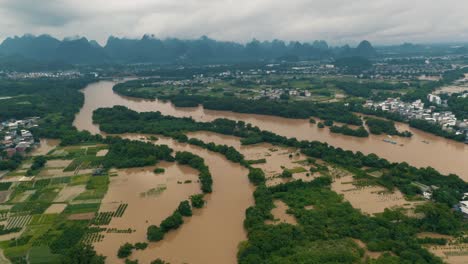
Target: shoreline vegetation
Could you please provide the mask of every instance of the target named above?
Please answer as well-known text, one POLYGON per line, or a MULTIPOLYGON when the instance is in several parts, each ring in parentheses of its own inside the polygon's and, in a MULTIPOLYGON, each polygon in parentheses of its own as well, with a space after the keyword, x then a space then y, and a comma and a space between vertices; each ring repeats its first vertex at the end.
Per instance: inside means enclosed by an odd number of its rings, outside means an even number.
MULTIPOLYGON (((182 93, 166 95, 157 94, 155 87, 153 92, 149 92, 144 80, 133 80, 115 85, 113 89, 116 93, 126 96, 147 99, 169 101, 177 107, 197 107, 201 104, 205 109, 243 113, 268 115, 289 118, 308 119, 312 117, 324 120, 359 126, 364 124, 354 112, 386 118, 388 122, 396 121, 406 123, 413 127, 429 133, 449 139, 461 142, 465 141, 464 135, 458 135, 444 130, 439 126, 423 120, 407 120, 396 114, 389 112, 367 109, 362 106, 364 99, 372 96, 371 88, 386 91, 396 90, 404 88, 401 84, 389 84, 383 83, 378 85, 374 83, 370 85, 355 82, 329 81, 336 87, 342 89, 347 93, 358 98, 347 102, 324 103, 296 101, 289 101, 289 96, 279 100, 263 99, 247 99, 230 96, 218 97, 182 93), (366 92, 361 92, 362 88, 366 92)), ((457 69, 445 73, 442 79, 436 82, 420 83, 415 91, 405 94, 402 98, 407 101, 419 99, 426 101, 426 95, 438 88, 452 83, 463 76, 468 69, 457 69)), ((353 130, 345 126, 332 128, 331 132, 358 137, 367 137, 362 129, 353 130)), ((395 133, 395 129, 390 129, 388 135, 395 135, 405 137, 411 137, 411 133, 404 131, 395 133)), ((378 129, 380 133, 387 134, 384 129, 378 129)), ((386 125, 372 123, 376 126, 386 126, 386 125)))
MULTIPOLYGON (((331 178, 326 173, 310 182, 304 182, 300 180, 269 187, 265 185, 264 173, 258 169, 250 169, 249 180, 257 187, 254 193, 255 205, 247 210, 244 225, 248 232, 248 240, 241 244, 238 254, 238 263, 294 263, 303 258, 314 259, 320 262, 337 261, 344 263, 354 263, 363 257, 362 251, 346 239, 352 238, 362 240, 370 251, 382 252, 376 263, 397 263, 406 261, 428 263, 443 263, 440 259, 429 253, 422 245, 427 242, 416 239, 416 234, 421 231, 430 231, 445 234, 458 234, 463 230, 462 217, 449 209, 462 192, 467 190, 467 184, 454 175, 444 176, 430 168, 417 169, 404 163, 390 163, 372 154, 366 156, 361 154, 334 148, 325 143, 301 141, 285 138, 266 131, 262 131, 245 123, 226 120, 217 120, 207 123, 200 123, 188 118, 178 118, 163 116, 159 113, 138 113, 117 105, 117 107, 95 110, 93 117, 94 122, 99 124, 102 130, 109 133, 139 133, 169 136, 179 141, 213 148, 214 143, 204 143, 199 140, 187 138, 182 132, 202 130, 241 137, 242 144, 253 144, 263 142, 295 147, 311 158, 317 158, 343 167, 354 174, 356 178, 372 181, 389 189, 397 188, 410 197, 416 195, 418 190, 412 187, 411 182, 415 180, 440 186, 440 192, 434 195, 434 202, 420 206, 415 209, 425 216, 417 220, 405 215, 402 211, 386 209, 384 213, 370 217, 353 208, 337 194, 330 190, 331 178), (299 225, 282 224, 274 225, 266 225, 265 220, 273 220, 272 212, 274 199, 280 199, 288 205, 293 215, 298 219, 299 225), (379 178, 371 176, 363 170, 361 166, 383 169, 389 171, 379 178), (305 207, 312 205, 314 210, 306 210, 305 207), (440 225, 441 222, 451 223, 447 225, 440 225)), ((241 158, 237 162, 249 167, 248 161, 241 158)), ((229 154, 232 160, 234 149, 229 154)), ((228 158, 227 150, 224 154, 228 158)))
MULTIPOLYGON (((451 209, 468 189, 468 185, 455 174, 443 175, 432 168, 416 168, 406 163, 392 163, 373 154, 365 155, 360 152, 347 151, 318 141, 300 141, 294 138, 287 138, 242 122, 220 119, 204 123, 188 118, 165 117, 158 112, 138 113, 121 106, 110 108, 100 108, 93 113, 93 121, 99 125, 102 131, 113 134, 138 133, 162 135, 183 143, 193 144, 223 155, 229 160, 240 164, 249 169, 248 178, 256 188, 254 193, 255 205, 247 209, 244 226, 248 234, 248 240, 241 243, 237 256, 239 263, 296 263, 303 259, 325 262, 357 263, 364 257, 364 252, 350 238, 362 240, 370 251, 384 253, 370 263, 443 263, 440 259, 427 251, 422 245, 429 241, 417 239, 416 234, 420 232, 433 232, 457 236, 467 231, 461 215, 451 209), (383 186, 389 190, 398 189, 409 198, 418 198, 422 192, 412 182, 418 182, 429 186, 434 185, 440 187, 433 194, 433 202, 416 207, 416 212, 422 214, 421 218, 410 218, 400 210, 386 209, 384 213, 373 216, 364 215, 329 188, 333 180, 325 168, 317 167, 321 175, 310 182, 299 180, 268 187, 265 183, 265 172, 253 166, 239 151, 226 145, 218 145, 187 137, 186 132, 207 131, 239 137, 242 145, 251 145, 263 142, 296 148, 309 158, 316 159, 338 166, 354 174, 354 178, 372 184, 383 186), (264 222, 272 219, 273 200, 280 200, 289 206, 288 212, 298 220, 298 225, 287 224, 269 225, 264 222), (382 171, 382 176, 376 177, 367 172, 369 168, 382 171), (313 205, 312 211, 305 208, 313 205)), ((78 259, 86 262, 100 264, 105 262, 105 257, 98 255, 91 245, 82 243, 84 238, 99 233, 101 227, 90 226, 94 218, 70 221, 59 214, 46 220, 39 218, 57 194, 54 190, 58 185, 84 183, 87 195, 99 197, 108 190, 110 168, 127 168, 154 165, 159 161, 176 161, 193 167, 199 171, 200 186, 203 193, 211 193, 212 181, 209 169, 200 157, 188 152, 179 152, 172 156, 173 151, 168 146, 90 134, 86 131, 80 133, 72 124, 74 115, 83 104, 83 97, 79 90, 91 80, 81 81, 66 91, 76 98, 62 106, 58 94, 48 97, 43 94, 37 95, 38 100, 48 99, 47 104, 56 104, 51 108, 43 109, 45 117, 34 131, 39 137, 61 138, 61 147, 88 144, 106 144, 109 150, 105 156, 93 159, 93 164, 101 164, 104 170, 102 176, 79 175, 74 178, 37 180, 32 183, 21 183, 15 192, 35 191, 27 201, 14 206, 12 210, 19 213, 32 212, 34 216, 32 222, 36 225, 47 223, 46 230, 39 229, 33 236, 22 236, 15 240, 2 244, 14 261, 22 261, 33 243, 46 244, 47 254, 59 262, 72 263, 78 259)), ((179 227, 184 216, 189 217, 190 206, 198 208, 203 206, 203 196, 195 195, 181 202, 173 214, 149 232, 151 238, 163 236, 165 232, 179 227)), ((352 113, 339 117, 338 113, 342 106, 334 105, 309 110, 325 119, 352 125, 362 125, 362 120, 352 113)), ((68 205, 63 212, 66 216, 73 214, 92 213, 97 214, 100 203, 68 205)), ((311 112, 298 112, 285 103, 281 109, 284 115, 309 115, 311 112)), ((144 250, 146 242, 135 245, 123 245, 123 256, 133 249, 144 250)), ((38 110, 44 101, 32 102, 31 111, 38 110)), ((43 164, 42 158, 37 158, 35 169, 40 169, 43 164)), ((11 108, 10 115, 20 114, 21 109, 11 108)), ((38 91, 48 88, 42 87, 38 91)))

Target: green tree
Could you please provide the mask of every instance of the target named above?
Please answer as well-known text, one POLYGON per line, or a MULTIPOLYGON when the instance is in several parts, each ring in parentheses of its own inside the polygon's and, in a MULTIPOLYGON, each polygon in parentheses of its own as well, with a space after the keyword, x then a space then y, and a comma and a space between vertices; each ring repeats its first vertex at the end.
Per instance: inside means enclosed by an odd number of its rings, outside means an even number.
POLYGON ((168 232, 169 230, 176 229, 182 225, 183 223, 183 219, 181 214, 177 211, 176 210, 173 214, 162 221, 160 226, 163 231, 168 232))
POLYGON ((125 243, 124 245, 120 246, 120 248, 118 250, 117 256, 120 258, 125 258, 131 255, 134 248, 134 246, 133 245, 129 243, 125 243))
POLYGON ((196 208, 201 208, 203 207, 205 202, 202 194, 196 194, 198 195, 193 195, 190 197, 192 206, 196 208))
POLYGON ((163 239, 165 234, 163 230, 157 226, 156 225, 152 225, 147 228, 147 239, 150 241, 155 242, 159 241, 163 239))
POLYGON ((256 168, 250 168, 249 171, 248 177, 251 183, 255 185, 258 185, 264 182, 265 182, 265 175, 262 169, 256 168))
POLYGON ((62 258, 61 263, 66 264, 104 264, 106 257, 97 254, 93 247, 90 245, 82 244, 78 244, 68 250, 64 257, 62 258))
POLYGON ((290 170, 285 169, 281 174, 281 178, 292 178, 293 175, 292 172, 288 171, 290 170))
POLYGON ((180 203, 177 210, 182 216, 186 216, 187 217, 192 216, 192 210, 189 201, 186 200, 181 202, 180 203))

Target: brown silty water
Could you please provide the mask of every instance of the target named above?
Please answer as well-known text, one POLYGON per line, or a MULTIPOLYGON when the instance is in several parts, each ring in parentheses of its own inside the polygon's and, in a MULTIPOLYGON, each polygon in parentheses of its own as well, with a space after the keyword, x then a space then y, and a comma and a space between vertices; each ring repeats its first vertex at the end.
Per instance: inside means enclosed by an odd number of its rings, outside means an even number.
MULTIPOLYGON (((383 142, 384 136, 373 136, 363 139, 328 133, 328 129, 318 129, 307 120, 291 119, 267 116, 205 110, 201 107, 193 108, 176 108, 172 104, 159 101, 135 99, 117 95, 112 90, 113 82, 99 82, 90 85, 83 91, 85 95, 85 105, 76 117, 74 124, 80 130, 87 130, 93 133, 100 133, 98 126, 92 123, 92 113, 96 108, 123 105, 137 111, 159 111, 166 115, 180 116, 190 116, 199 121, 210 121, 220 117, 244 121, 285 136, 301 139, 325 141, 332 145, 366 153, 374 153, 391 161, 405 161, 416 166, 431 166, 443 172, 454 172, 468 179, 468 166, 465 161, 468 153, 465 145, 428 134, 399 123, 397 125, 400 130, 410 130, 414 135, 412 139, 394 139, 405 146, 394 145, 383 142), (447 155, 434 156, 434 153, 443 153, 447 155)), ((253 190, 247 179, 247 170, 237 164, 228 161, 222 156, 197 147, 178 143, 166 138, 160 138, 155 144, 167 144, 176 151, 187 150, 203 157, 212 172, 214 181, 214 192, 206 197, 208 202, 206 208, 195 210, 193 218, 187 218, 180 229, 168 233, 163 241, 150 244, 149 249, 142 251, 134 251, 131 258, 146 263, 160 257, 172 263, 235 263, 238 242, 246 239, 242 224, 246 209, 253 204, 252 194, 253 190)), ((171 164, 162 164, 168 166, 164 175, 154 175, 152 168, 119 171, 117 178, 112 177, 108 193, 104 199, 101 211, 114 209, 121 203, 129 203, 127 210, 121 219, 114 218, 109 227, 125 229, 132 228, 137 231, 130 234, 105 234, 104 240, 95 244, 98 252, 107 255, 109 264, 118 262, 116 255, 118 247, 127 241, 132 243, 146 241, 146 227, 152 224, 158 224, 166 217, 171 214, 181 200, 187 199, 191 194, 200 192, 198 183, 180 184, 171 185, 169 178, 184 175, 196 178, 196 172, 173 173, 181 169, 179 165, 171 164), (154 184, 166 184, 167 189, 155 197, 146 197, 150 202, 144 203, 140 194, 154 184)), ((188 134, 207 142, 230 145, 241 151, 249 159, 265 158, 268 163, 253 165, 264 169, 270 177, 280 173, 284 167, 289 169, 298 166, 296 162, 306 157, 300 155, 289 158, 289 154, 297 153, 294 149, 278 148, 268 144, 261 144, 253 146, 241 146, 238 138, 205 132, 198 132, 188 134)), ((273 177, 267 182, 273 185, 286 180, 273 177)), ((299 174, 293 176, 306 180, 313 179, 316 175, 307 176, 299 174)), ((140 140, 147 135, 124 135, 128 138, 140 140)))
POLYGON ((347 150, 360 151, 365 154, 374 153, 393 162, 406 162, 417 167, 424 167, 431 166, 443 173, 455 173, 464 179, 468 180, 468 146, 462 143, 453 141, 414 129, 405 124, 397 123, 398 130, 410 130, 413 134, 413 138, 406 138, 392 137, 398 144, 394 145, 383 141, 387 136, 371 135, 367 138, 359 138, 330 133, 328 129, 320 129, 315 125, 304 119, 291 119, 271 116, 235 113, 226 111, 218 111, 206 110, 202 107, 188 108, 179 108, 167 102, 132 98, 121 96, 113 92, 112 88, 116 82, 108 81, 102 81, 87 86, 83 91, 85 95, 85 102, 84 106, 75 118, 74 125, 80 130, 87 130, 93 133, 99 133, 98 126, 92 123, 92 112, 96 109, 102 107, 111 107, 115 105, 122 105, 137 111, 159 111, 163 114, 179 117, 191 117, 198 121, 209 121, 219 118, 228 118, 234 120, 241 120, 277 134, 288 137, 295 137, 301 140, 316 140, 327 143, 336 147, 340 147, 347 150))
MULTIPOLYGON (((213 193, 205 196, 207 203, 203 209, 194 209, 194 215, 190 218, 184 218, 185 223, 177 230, 169 232, 161 242, 150 244, 148 249, 141 251, 134 251, 131 258, 147 264, 158 257, 173 263, 236 263, 237 245, 246 238, 243 223, 245 211, 249 206, 253 205, 253 188, 249 183, 247 177, 248 171, 239 165, 226 160, 224 156, 194 146, 178 143, 166 138, 161 138, 155 143, 168 145, 176 151, 190 151, 204 158, 206 163, 209 167, 213 178, 213 193)), ((177 208, 180 201, 188 199, 190 195, 200 193, 200 187, 197 178, 198 172, 190 168, 172 163, 161 163, 156 166, 166 168, 165 174, 153 174, 154 167, 119 170, 118 176, 112 177, 108 192, 103 201, 100 211, 113 211, 119 204, 127 203, 128 207, 122 218, 113 218, 108 228, 126 229, 130 228, 136 231, 130 234, 124 234, 104 233, 105 237, 101 242, 95 243, 96 251, 107 256, 109 263, 124 262, 116 258, 116 252, 121 245, 127 242, 133 243, 146 241, 146 230, 148 226, 154 224, 158 225, 177 208), (166 189, 157 196, 143 197, 141 193, 164 184, 166 189), (187 180, 191 179, 192 183, 182 184, 187 180)), ((128 134, 121 136, 135 140, 141 140, 146 135, 132 135, 128 134)))

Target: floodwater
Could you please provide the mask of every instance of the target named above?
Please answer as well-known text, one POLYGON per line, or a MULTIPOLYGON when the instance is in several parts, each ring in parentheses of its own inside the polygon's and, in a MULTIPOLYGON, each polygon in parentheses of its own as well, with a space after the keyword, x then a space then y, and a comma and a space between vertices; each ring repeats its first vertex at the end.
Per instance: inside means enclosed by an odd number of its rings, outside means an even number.
POLYGON ((380 186, 357 187, 352 184, 354 180, 351 174, 340 178, 334 178, 332 185, 332 190, 343 195, 346 200, 350 202, 353 207, 359 209, 364 213, 369 214, 382 213, 387 208, 395 208, 397 207, 412 210, 419 204, 425 203, 421 201, 416 202, 412 201, 407 201, 401 192, 397 190, 390 192, 380 186))
MULTIPOLYGON (((246 239, 246 235, 243 225, 245 210, 254 203, 252 195, 253 187, 249 184, 247 176, 248 170, 237 164, 229 161, 223 156, 198 147, 179 143, 167 138, 159 137, 157 144, 167 144, 176 151, 190 151, 204 158, 212 174, 213 180, 213 193, 205 196, 206 204, 203 209, 194 209, 194 215, 189 218, 184 218, 185 223, 177 230, 169 232, 161 242, 150 243, 148 249, 141 251, 134 251, 131 258, 147 264, 157 258, 161 258, 171 263, 236 263, 236 256, 238 243, 246 239)), ((163 162, 156 165, 165 169, 164 174, 153 174, 154 167, 119 170, 118 177, 112 177, 108 192, 104 198, 100 211, 108 211, 123 203, 127 203, 128 207, 122 218, 113 218, 108 228, 131 229, 136 231, 128 234, 104 233, 105 237, 102 241, 95 244, 96 250, 100 253, 106 255, 110 263, 118 262, 116 255, 118 248, 126 242, 134 243, 146 241, 146 230, 149 225, 159 225, 161 221, 172 213, 177 207, 180 201, 188 199, 190 195, 200 193, 200 186, 198 182, 198 172, 190 168, 172 163, 163 162), (140 195, 150 189, 163 185, 167 188, 156 196, 146 196, 140 195), (191 180, 192 183, 184 184, 185 180, 191 180)), ((126 134, 122 137, 140 141, 146 135, 126 134)))
POLYGON ((311 176, 309 172, 310 166, 301 163, 306 160, 306 156, 298 152, 298 150, 293 148, 278 147, 267 143, 263 143, 246 146, 241 145, 240 138, 234 136, 224 135, 205 131, 200 132, 191 132, 186 134, 190 138, 196 138, 208 143, 211 142, 221 145, 226 145, 234 147, 243 154, 246 160, 258 160, 263 159, 267 162, 251 165, 254 167, 262 169, 265 174, 267 186, 273 186, 290 181, 301 179, 306 182, 314 179, 320 174, 312 174, 311 176), (285 179, 278 176, 286 169, 295 171, 292 177, 293 178, 285 179))
POLYGON ((93 133, 99 133, 99 127, 92 123, 92 112, 96 109, 102 107, 111 107, 115 105, 123 105, 136 111, 159 111, 163 114, 181 117, 191 117, 198 121, 209 121, 219 118, 228 118, 234 120, 241 120, 259 127, 287 137, 295 137, 301 140, 316 140, 327 143, 336 147, 340 147, 347 150, 360 151, 365 154, 374 153, 393 162, 406 162, 417 167, 424 167, 431 166, 443 173, 456 173, 463 179, 468 180, 468 146, 464 144, 432 135, 410 127, 405 124, 397 124, 399 130, 410 130, 413 134, 413 138, 406 138, 392 137, 399 144, 395 145, 382 141, 387 137, 372 135, 368 138, 359 138, 330 133, 327 128, 321 130, 307 120, 301 119, 291 119, 271 116, 235 113, 226 111, 220 111, 206 110, 202 107, 188 108, 177 108, 170 103, 157 100, 149 100, 132 98, 121 96, 113 92, 112 87, 116 83, 108 80, 91 84, 84 89, 85 101, 84 106, 75 118, 74 125, 80 130, 87 130, 93 133))
POLYGON ((467 263, 468 249, 468 243, 462 243, 456 238, 450 236, 433 233, 425 232, 427 233, 420 233, 416 236, 419 238, 429 237, 430 238, 443 238, 448 241, 447 245, 432 245, 428 244, 424 246, 430 251, 430 252, 439 257, 445 262, 451 264, 463 264, 467 263))
MULTIPOLYGON (((349 150, 374 153, 391 161, 407 162, 415 166, 431 166, 445 173, 453 172, 459 174, 463 179, 468 179, 468 165, 465 161, 468 156, 468 149, 465 145, 438 137, 410 128, 404 124, 397 124, 398 129, 411 131, 414 135, 412 139, 394 137, 398 145, 383 142, 384 136, 372 136, 364 139, 329 133, 328 129, 319 129, 304 119, 291 119, 269 116, 206 110, 201 107, 191 108, 178 108, 169 103, 153 100, 138 99, 121 96, 111 91, 115 82, 103 81, 89 85, 84 91, 85 97, 85 105, 77 115, 73 124, 80 130, 87 130, 93 133, 100 133, 99 127, 92 123, 92 113, 96 108, 123 105, 137 111, 159 111, 163 114, 181 117, 191 117, 198 121, 210 121, 220 117, 243 121, 284 136, 308 140, 317 140, 349 150)), ((246 209, 254 203, 252 195, 253 188, 248 182, 246 169, 237 164, 228 161, 221 155, 190 145, 178 143, 160 136, 156 144, 166 144, 177 151, 190 151, 204 158, 211 171, 214 181, 212 194, 206 196, 207 203, 204 208, 194 210, 194 217, 184 219, 185 223, 177 230, 169 232, 163 241, 150 244, 147 250, 133 252, 131 258, 147 263, 157 258, 161 258, 172 263, 236 263, 237 244, 247 238, 242 225, 246 209)), ((96 251, 107 256, 109 263, 124 262, 116 258, 118 247, 127 242, 133 243, 146 241, 146 230, 149 225, 158 224, 165 218, 172 213, 180 201, 187 199, 190 195, 199 192, 199 184, 194 181, 190 184, 178 184, 190 178, 196 179, 196 172, 173 163, 163 163, 156 166, 166 168, 165 173, 156 175, 152 171, 154 167, 118 171, 118 176, 112 177, 108 192, 104 198, 100 211, 103 212, 115 210, 120 204, 128 203, 128 207, 122 218, 113 218, 108 228, 131 229, 133 233, 104 233, 105 237, 102 241, 95 243, 96 251), (166 188, 155 196, 141 195, 161 186, 166 188)), ((260 144, 253 146, 241 146, 238 138, 205 132, 189 133, 189 137, 196 137, 205 141, 234 146, 250 160, 265 158, 268 163, 253 165, 263 169, 275 184, 286 180, 274 176, 285 168, 292 169, 298 167, 309 168, 300 164, 303 155, 296 156, 294 149, 282 148, 266 144, 260 144)), ((407 203, 399 199, 388 204, 377 199, 380 208, 407 203)), ((144 141, 147 135, 127 134, 123 137, 144 141)), ((306 179, 305 171, 293 176, 306 179)), ((370 194, 379 198, 378 191, 370 194)), ((276 209, 284 211, 280 204, 276 209)), ((315 175, 306 178, 314 179, 315 175)))
POLYGON ((60 144, 60 140, 54 139, 40 139, 40 143, 38 147, 34 149, 31 153, 31 155, 36 156, 41 155, 45 155, 49 152, 55 148, 60 144))
POLYGON ((285 223, 294 225, 298 223, 297 222, 296 218, 292 215, 287 213, 287 211, 289 208, 287 204, 280 200, 274 200, 274 204, 275 206, 272 210, 271 212, 274 218, 274 221, 270 220, 266 221, 266 224, 270 224, 277 225, 275 224, 285 223))

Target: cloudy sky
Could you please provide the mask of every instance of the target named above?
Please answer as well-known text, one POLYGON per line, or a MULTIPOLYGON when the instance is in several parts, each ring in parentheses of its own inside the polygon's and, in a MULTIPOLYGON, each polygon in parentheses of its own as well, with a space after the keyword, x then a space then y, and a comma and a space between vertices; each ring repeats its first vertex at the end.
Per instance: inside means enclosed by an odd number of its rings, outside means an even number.
POLYGON ((262 40, 277 39, 307 41, 322 39, 334 44, 355 43, 363 39, 367 39, 374 43, 385 44, 408 42, 443 42, 468 41, 468 0, 446 0, 442 1, 418 0, 0 0, 0 40, 9 36, 22 35, 26 33, 39 34, 47 33, 59 38, 79 35, 94 39, 103 44, 109 35, 136 38, 148 33, 160 38, 172 37, 187 38, 197 38, 204 35, 217 39, 245 42, 255 38, 262 40))

